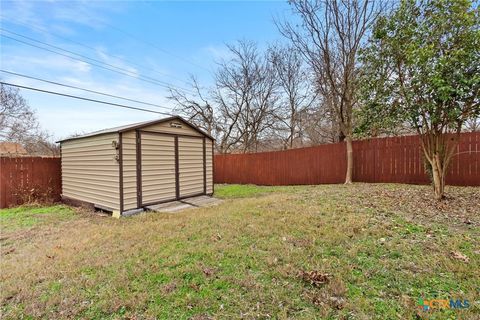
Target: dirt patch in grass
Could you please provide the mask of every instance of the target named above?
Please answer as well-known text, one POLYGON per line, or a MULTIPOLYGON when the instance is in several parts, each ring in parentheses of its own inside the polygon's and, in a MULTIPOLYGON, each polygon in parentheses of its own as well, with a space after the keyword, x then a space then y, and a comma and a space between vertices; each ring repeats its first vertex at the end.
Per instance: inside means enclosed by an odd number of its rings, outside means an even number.
POLYGON ((438 207, 422 198, 432 190, 426 186, 355 184, 272 188, 255 187, 256 191, 247 197, 241 186, 215 186, 220 195, 223 187, 231 190, 223 195, 225 201, 216 207, 192 209, 172 214, 147 213, 119 220, 91 215, 76 215, 72 218, 41 223, 26 229, 23 238, 9 243, 8 248, 13 250, 0 259, 0 299, 2 318, 15 319, 24 317, 47 318, 119 319, 124 318, 153 319, 157 318, 200 319, 246 318, 345 319, 413 319, 422 318, 441 319, 450 318, 477 319, 479 312, 478 301, 480 231, 477 222, 479 209, 470 204, 478 195, 478 188, 448 188, 449 202, 438 207), (468 299, 472 307, 464 310, 441 310, 426 314, 418 308, 418 298, 429 299, 468 299), (469 200, 460 199, 464 193, 469 200), (463 223, 468 218, 473 222, 463 223))
POLYGON ((342 186, 336 186, 341 192, 337 195, 333 194, 330 189, 318 188, 313 188, 311 194, 306 193, 306 197, 303 201, 318 197, 328 196, 338 200, 339 196, 346 198, 338 203, 347 204, 353 207, 369 209, 375 210, 380 213, 398 213, 402 216, 409 219, 415 219, 428 223, 437 222, 452 226, 464 227, 473 226, 480 226, 480 217, 479 213, 480 209, 480 187, 457 187, 447 186, 446 190, 447 194, 444 200, 438 201, 433 198, 433 191, 430 186, 414 185, 390 184, 368 184, 358 183, 348 187, 342 186))
POLYGON ((459 188, 447 187, 447 195, 444 200, 438 201, 432 198, 432 192, 431 188, 425 187, 413 186, 410 188, 399 188, 394 185, 385 190, 376 190, 372 196, 372 203, 376 198, 391 210, 408 213, 410 217, 414 217, 428 221, 434 221, 451 224, 472 224, 480 227, 480 217, 479 213, 480 201, 480 188, 459 188))

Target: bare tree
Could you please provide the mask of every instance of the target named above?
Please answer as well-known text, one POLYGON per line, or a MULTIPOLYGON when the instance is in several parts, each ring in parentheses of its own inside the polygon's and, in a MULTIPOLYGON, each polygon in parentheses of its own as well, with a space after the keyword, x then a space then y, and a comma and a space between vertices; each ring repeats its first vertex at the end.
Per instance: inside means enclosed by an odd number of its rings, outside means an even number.
POLYGON ((310 146, 321 144, 339 142, 340 132, 337 122, 336 122, 328 109, 316 106, 316 105, 302 111, 299 116, 300 120, 300 133, 303 143, 310 146))
POLYGON ((296 48, 288 47, 271 46, 268 51, 269 56, 277 81, 278 88, 277 92, 278 98, 278 106, 276 109, 276 117, 278 123, 274 126, 276 130, 282 137, 282 133, 287 132, 283 135, 284 145, 284 149, 293 148, 295 139, 301 139, 301 119, 300 114, 312 105, 316 97, 306 70, 302 67, 303 60, 296 48))
POLYGON ((246 41, 239 41, 237 45, 229 45, 228 47, 233 56, 230 60, 221 62, 215 78, 216 80, 214 98, 218 106, 219 118, 217 129, 220 138, 219 151, 228 152, 234 149, 244 152, 258 151, 259 141, 272 127, 275 121, 273 114, 275 106, 275 78, 272 67, 268 60, 259 53, 255 43, 246 41))
POLYGON ((17 142, 24 146, 29 154, 40 155, 50 155, 54 156, 59 154, 59 150, 57 146, 51 142, 51 136, 45 131, 41 129, 35 113, 28 104, 26 100, 22 97, 18 89, 0 83, 0 141, 17 142))
POLYGON ((342 135, 341 140, 345 137, 347 150, 347 169, 345 183, 351 183, 353 171, 353 150, 352 145, 353 123, 353 111, 357 104, 357 89, 356 85, 358 70, 357 60, 358 52, 367 32, 381 11, 383 5, 376 0, 343 0, 339 1, 317 0, 308 1, 304 0, 294 0, 290 2, 294 11, 301 18, 302 26, 298 27, 288 22, 279 23, 280 32, 286 37, 291 40, 293 44, 302 54, 313 70, 316 80, 316 87, 323 100, 323 106, 331 110, 342 135))
POLYGON ((30 134, 38 129, 38 122, 34 112, 27 103, 27 102, 20 94, 18 89, 0 83, 0 138, 6 141, 12 140, 12 137, 20 135, 30 134))
POLYGON ((29 155, 55 156, 60 156, 60 146, 51 141, 51 136, 48 132, 44 131, 40 131, 33 135, 22 136, 15 140, 24 146, 29 155))
POLYGON ((479 131, 480 131, 480 117, 476 117, 472 119, 466 121, 465 127, 466 131, 474 132, 479 131))
POLYGON ((207 99, 206 94, 202 93, 203 90, 194 76, 191 76, 191 85, 194 95, 188 95, 185 91, 174 88, 170 88, 170 95, 168 98, 173 101, 176 105, 174 112, 178 113, 186 117, 188 121, 189 121, 205 131, 210 135, 214 134, 215 122, 214 109, 207 99))

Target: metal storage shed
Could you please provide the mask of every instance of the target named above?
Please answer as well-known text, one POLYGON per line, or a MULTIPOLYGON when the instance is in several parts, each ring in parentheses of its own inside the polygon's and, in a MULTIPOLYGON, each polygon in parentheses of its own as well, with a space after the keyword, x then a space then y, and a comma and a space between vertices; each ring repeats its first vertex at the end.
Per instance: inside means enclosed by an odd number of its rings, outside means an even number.
POLYGON ((178 116, 145 122, 103 130, 80 136, 59 141, 61 148, 62 186, 62 198, 67 201, 88 203, 117 215, 147 206, 199 195, 212 195, 214 190, 213 181, 213 138, 195 126, 178 116))

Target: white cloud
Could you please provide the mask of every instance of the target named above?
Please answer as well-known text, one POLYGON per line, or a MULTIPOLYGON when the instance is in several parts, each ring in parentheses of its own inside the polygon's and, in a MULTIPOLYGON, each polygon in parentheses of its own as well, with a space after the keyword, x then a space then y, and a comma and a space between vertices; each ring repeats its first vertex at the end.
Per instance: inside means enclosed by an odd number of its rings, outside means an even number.
MULTIPOLYGON (((28 79, 0 73, 0 78, 13 83, 53 91, 165 112, 171 110, 172 104, 165 98, 168 94, 165 88, 93 66, 87 63, 40 50, 2 39, 0 58, 1 68, 19 73, 106 93, 166 106, 168 110, 85 92, 28 79)), ((134 76, 146 75, 169 82, 177 81, 158 74, 163 72, 173 74, 171 70, 162 69, 158 64, 158 60, 147 57, 140 64, 146 68, 138 68, 127 62, 118 53, 112 54, 108 48, 100 47, 93 51, 49 35, 49 33, 68 36, 76 34, 78 24, 85 25, 91 28, 101 28, 107 20, 104 14, 123 8, 117 1, 113 6, 111 2, 76 2, 64 1, 40 2, 19 0, 21 1, 9 2, 7 7, 2 4, 2 26, 4 20, 20 22, 23 27, 32 27, 35 33, 32 37, 56 46, 91 57, 127 70, 134 76), (161 71, 154 75, 154 69, 161 71)), ((21 93, 37 111, 41 126, 53 134, 54 139, 62 138, 77 132, 87 132, 120 125, 163 117, 160 115, 126 109, 21 89, 21 93)), ((97 48, 97 44, 84 42, 88 45, 97 48)), ((32 33, 18 32, 27 35, 32 33)))
POLYGON ((106 49, 102 48, 97 48, 96 53, 104 63, 114 66, 118 68, 124 69, 126 71, 120 71, 122 72, 126 72, 132 74, 132 76, 134 76, 138 77, 139 73, 137 69, 131 66, 126 63, 121 59, 112 56, 108 54, 106 49))
POLYGON ((55 30, 67 34, 74 30, 59 23, 64 23, 84 25, 96 29, 104 28, 108 21, 108 13, 124 11, 128 4, 123 5, 121 1, 117 1, 114 6, 111 1, 44 1, 16 0, 14 1, 2 1, 2 19, 27 25, 40 30, 55 30))
POLYGON ((209 55, 214 61, 228 60, 228 59, 232 58, 232 54, 225 44, 221 44, 223 45, 210 45, 203 48, 202 51, 209 55))
MULTIPOLYGON (((95 99, 164 112, 169 112, 172 106, 169 100, 165 98, 168 94, 166 89, 128 77, 93 68, 88 64, 52 54, 41 56, 31 56, 14 48, 8 48, 7 52, 2 51, 2 68, 20 73, 101 92, 151 103, 167 107, 167 109, 150 106, 104 96, 15 76, 0 73, 0 77, 6 81, 11 83, 95 99)), ((41 126, 52 133, 55 140, 77 132, 87 132, 120 125, 162 117, 159 115, 112 106, 30 91, 22 88, 21 92, 33 108, 37 110, 41 126)), ((129 68, 128 64, 122 67, 129 68)))
POLYGON ((65 71, 71 73, 80 74, 78 73, 84 74, 89 73, 92 69, 90 64, 81 61, 75 60, 65 57, 52 54, 40 54, 36 52, 32 55, 33 52, 27 53, 27 52, 15 50, 11 52, 4 47, 1 55, 2 63, 2 67, 6 69, 19 71, 22 70, 26 70, 28 74, 39 72, 50 74, 56 72, 65 71))

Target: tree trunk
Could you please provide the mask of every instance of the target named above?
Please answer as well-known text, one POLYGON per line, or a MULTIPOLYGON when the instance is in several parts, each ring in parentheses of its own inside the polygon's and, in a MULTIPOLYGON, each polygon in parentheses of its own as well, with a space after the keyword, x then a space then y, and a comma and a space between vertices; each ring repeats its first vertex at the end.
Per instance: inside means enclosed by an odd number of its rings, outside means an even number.
POLYGON ((350 184, 352 183, 353 169, 353 153, 352 138, 349 134, 345 137, 347 152, 347 169, 346 173, 345 184, 350 184))
POLYGON ((433 185, 434 189, 435 199, 440 200, 444 198, 445 180, 445 171, 443 167, 446 164, 442 164, 442 163, 438 154, 435 154, 432 158, 431 164, 432 170, 433 185))
POLYGON ((435 199, 440 200, 445 197, 445 180, 448 168, 458 144, 460 131, 460 127, 454 135, 440 132, 432 132, 421 134, 421 143, 425 157, 430 167, 435 199))

